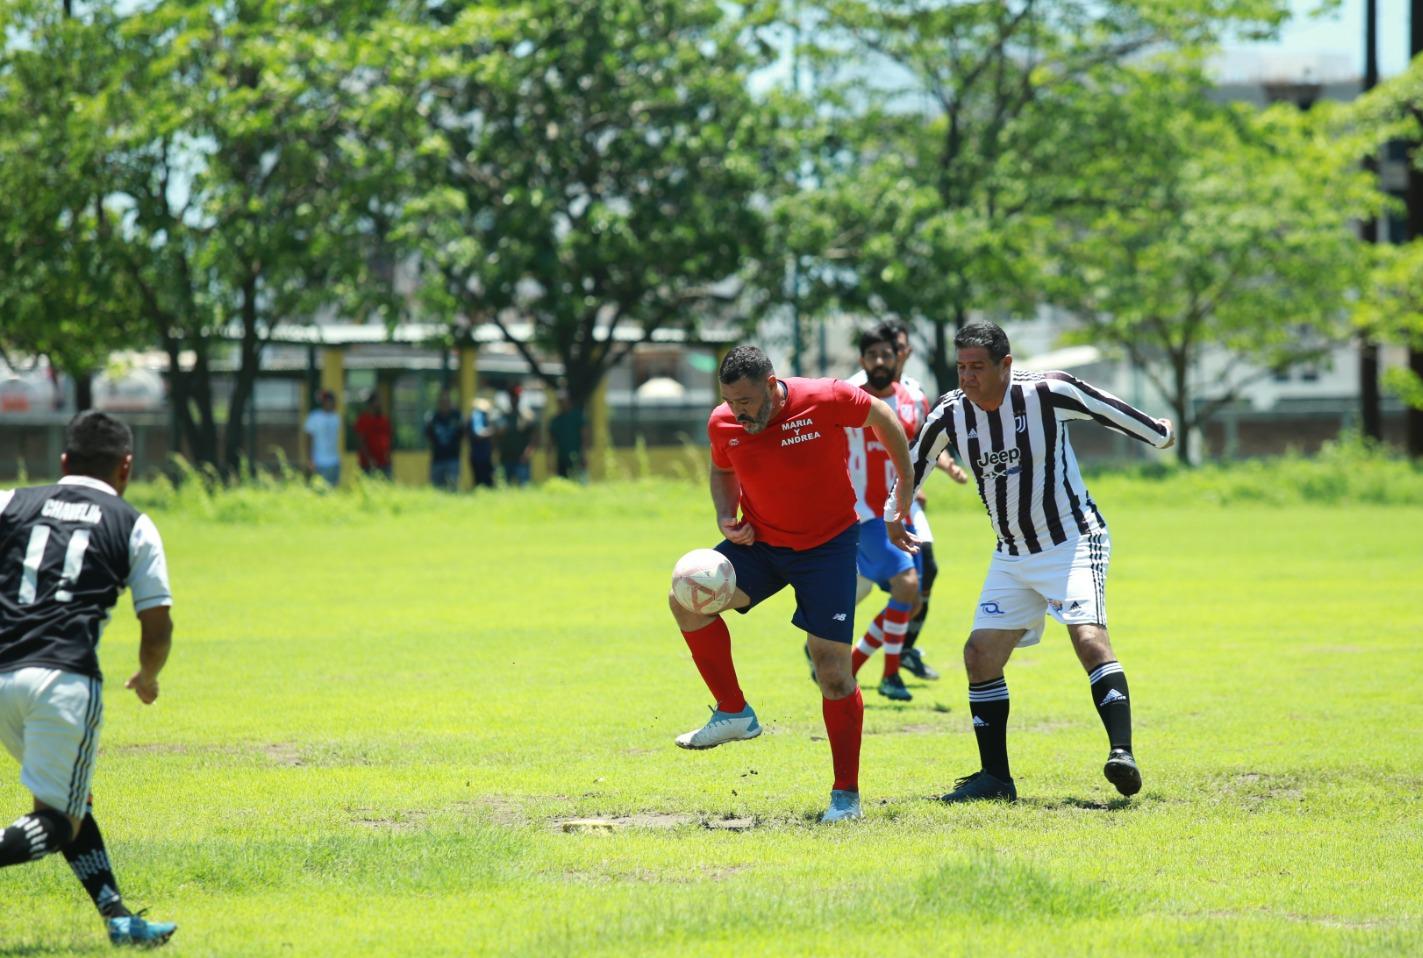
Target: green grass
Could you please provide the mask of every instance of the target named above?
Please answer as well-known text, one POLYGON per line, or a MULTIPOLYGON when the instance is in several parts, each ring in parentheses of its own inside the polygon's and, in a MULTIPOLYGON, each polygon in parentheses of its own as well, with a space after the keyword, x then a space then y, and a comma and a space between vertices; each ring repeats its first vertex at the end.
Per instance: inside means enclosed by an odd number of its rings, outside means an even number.
MULTIPOLYGON (((1423 507, 1349 504, 1336 483, 1251 504, 1238 477, 1171 476, 1105 476, 1093 486, 1114 531, 1111 630, 1132 684, 1144 793, 1124 803, 1099 775, 1106 741, 1062 629, 1009 664, 1017 805, 944 809, 927 800, 977 766, 956 657, 990 550, 987 522, 967 492, 935 487, 940 579, 924 647, 947 676, 901 707, 869 695, 862 780, 867 820, 831 830, 813 824, 829 789, 829 751, 785 595, 732 624, 742 682, 768 729, 758 741, 695 754, 675 749, 671 738, 702 720, 707 697, 665 607, 666 575, 678 554, 714 540, 704 490, 651 482, 583 489, 563 486, 475 499, 387 489, 318 497, 299 490, 241 490, 212 498, 155 486, 133 490, 164 531, 177 600, 175 650, 158 705, 146 709, 120 687, 135 662, 136 633, 125 598, 103 644, 108 710, 96 783, 97 813, 128 900, 182 925, 171 949, 181 955, 981 955, 1416 954, 1423 951, 1423 646, 1423 507), (633 818, 610 832, 563 832, 558 823, 577 817, 633 818), (749 818, 749 831, 708 827, 749 818)), ((0 956, 108 952, 99 923, 61 858, 0 871, 0 956)), ((1417 502, 1418 472, 1404 467, 1375 502, 1417 502)), ((19 812, 28 802, 12 762, 0 788, 0 807, 19 812)))

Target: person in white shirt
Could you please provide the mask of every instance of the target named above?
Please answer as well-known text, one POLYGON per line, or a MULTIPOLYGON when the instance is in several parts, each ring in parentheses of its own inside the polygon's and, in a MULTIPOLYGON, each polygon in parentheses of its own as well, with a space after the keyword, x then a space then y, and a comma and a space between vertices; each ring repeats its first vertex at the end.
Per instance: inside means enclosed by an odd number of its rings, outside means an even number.
POLYGON ((339 485, 341 466, 341 421, 336 409, 336 397, 330 390, 323 390, 320 396, 321 408, 312 410, 306 420, 304 428, 309 440, 308 467, 309 472, 319 475, 332 487, 339 485))

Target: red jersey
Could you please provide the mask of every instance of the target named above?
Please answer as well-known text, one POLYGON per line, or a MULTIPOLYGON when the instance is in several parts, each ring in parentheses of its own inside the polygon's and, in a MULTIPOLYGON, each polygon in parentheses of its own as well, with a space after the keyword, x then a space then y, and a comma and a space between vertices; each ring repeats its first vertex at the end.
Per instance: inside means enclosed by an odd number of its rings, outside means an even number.
MULTIPOLYGON (((855 509, 860 522, 882 517, 889 494, 898 474, 889 452, 869 427, 846 429, 849 447, 849 470, 856 497, 855 509)), ((911 445, 923 421, 923 408, 911 390, 899 382, 893 382, 891 395, 883 399, 895 412, 911 445)))
POLYGON ((391 463, 392 429, 390 419, 383 415, 378 416, 363 411, 357 418, 354 429, 364 442, 364 448, 359 454, 360 465, 363 469, 375 467, 385 467, 391 463))
POLYGON ((779 379, 786 389, 786 404, 759 434, 748 433, 725 403, 718 405, 707 421, 712 461, 718 468, 734 470, 740 485, 740 505, 744 520, 750 522, 759 542, 802 550, 821 545, 856 522, 853 491, 848 474, 846 427, 863 426, 869 416, 870 395, 840 380, 794 378, 779 379))

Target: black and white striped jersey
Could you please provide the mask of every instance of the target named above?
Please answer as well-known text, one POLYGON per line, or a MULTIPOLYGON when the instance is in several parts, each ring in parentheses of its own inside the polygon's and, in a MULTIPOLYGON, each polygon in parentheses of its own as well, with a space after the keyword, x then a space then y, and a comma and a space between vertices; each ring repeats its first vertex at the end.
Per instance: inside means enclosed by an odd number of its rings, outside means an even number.
POLYGON ((1014 372, 1002 404, 992 412, 983 411, 958 390, 945 394, 932 410, 912 449, 916 489, 930 472, 940 452, 947 448, 970 468, 998 539, 997 551, 1010 555, 1034 554, 1076 537, 1106 530, 1106 523, 1083 482, 1067 433, 1067 422, 1088 419, 1159 448, 1169 443, 1172 434, 1165 423, 1143 413, 1123 401, 1064 372, 1014 372))
POLYGON ((126 502, 104 481, 69 475, 56 484, 0 492, 0 672, 32 666, 47 667, 101 679, 96 646, 112 609, 125 586, 131 590, 135 612, 172 604, 163 545, 153 521, 126 502))

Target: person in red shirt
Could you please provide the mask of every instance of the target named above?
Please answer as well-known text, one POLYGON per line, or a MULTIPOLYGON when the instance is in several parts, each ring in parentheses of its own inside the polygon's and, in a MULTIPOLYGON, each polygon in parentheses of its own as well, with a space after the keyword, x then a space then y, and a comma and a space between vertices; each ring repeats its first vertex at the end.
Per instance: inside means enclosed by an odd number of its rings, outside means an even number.
POLYGON ((358 455, 360 467, 368 475, 380 473, 388 479, 392 477, 391 453, 392 443, 392 428, 390 419, 385 415, 378 392, 371 392, 365 408, 358 417, 354 427, 359 440, 358 455))
MULTIPOLYGON (((846 428, 871 427, 888 450, 900 477, 900 515, 908 515, 912 495, 904 479, 911 476, 906 435, 894 412, 883 401, 847 383, 831 379, 778 378, 764 352, 753 346, 739 346, 727 354, 718 371, 723 400, 707 422, 711 449, 711 496, 723 541, 716 547, 734 565, 737 587, 728 608, 744 613, 789 584, 797 595, 792 624, 805 631, 823 699, 822 710, 831 750, 834 778, 829 807, 820 820, 828 822, 861 817, 858 772, 864 703, 851 668, 859 525, 848 467, 846 428)), ((669 593, 669 605, 701 675, 717 703, 707 724, 676 739, 680 748, 703 749, 760 735, 761 727, 739 686, 731 653, 729 630, 721 615, 704 615, 686 609, 669 593)))

